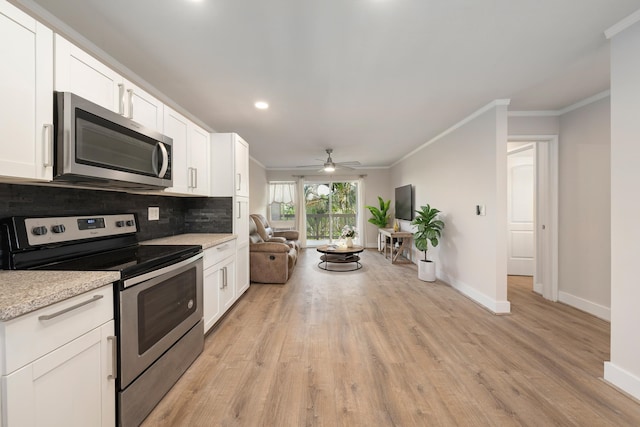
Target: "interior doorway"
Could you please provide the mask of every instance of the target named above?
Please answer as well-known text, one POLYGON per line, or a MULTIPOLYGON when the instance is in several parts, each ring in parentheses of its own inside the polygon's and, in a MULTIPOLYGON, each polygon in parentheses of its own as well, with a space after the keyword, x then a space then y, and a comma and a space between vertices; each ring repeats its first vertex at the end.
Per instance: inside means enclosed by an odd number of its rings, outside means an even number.
POLYGON ((509 136, 507 161, 508 175, 514 172, 517 181, 516 188, 509 187, 507 196, 509 209, 516 209, 507 213, 509 232, 509 238, 507 250, 508 256, 519 262, 513 263, 507 262, 509 274, 515 274, 511 268, 524 268, 523 272, 530 272, 530 265, 533 264, 533 291, 552 301, 558 301, 558 139, 557 135, 542 135, 526 136, 509 136), (509 200, 510 192, 523 200, 509 200), (527 200, 527 192, 533 196, 531 200, 527 200), (531 222, 529 211, 531 206, 533 217, 531 222), (533 188, 529 187, 528 180, 533 181, 533 188), (533 158, 523 160, 531 155, 533 158))
POLYGON ((535 223, 535 144, 530 142, 508 142, 507 163, 507 274, 511 276, 534 276, 535 270, 535 241, 534 237, 535 223))

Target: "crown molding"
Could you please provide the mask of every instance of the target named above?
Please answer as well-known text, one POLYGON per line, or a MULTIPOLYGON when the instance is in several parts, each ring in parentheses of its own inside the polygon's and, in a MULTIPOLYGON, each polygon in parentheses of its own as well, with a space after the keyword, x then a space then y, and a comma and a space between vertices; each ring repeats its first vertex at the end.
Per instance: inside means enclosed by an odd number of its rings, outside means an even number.
POLYGON ((390 165, 390 167, 393 167, 430 145, 436 142, 452 132, 478 117, 488 111, 496 107, 509 105, 511 100, 509 99, 497 99, 482 107, 444 131, 437 135, 433 138, 412 151, 390 165))
POLYGON ((555 117, 560 116, 588 105, 610 96, 610 90, 606 90, 577 102, 559 110, 548 110, 526 111, 508 111, 508 117, 555 117))
POLYGON ((604 31, 605 37, 610 40, 611 39, 628 28, 640 21, 640 9, 620 21, 608 29, 604 31))

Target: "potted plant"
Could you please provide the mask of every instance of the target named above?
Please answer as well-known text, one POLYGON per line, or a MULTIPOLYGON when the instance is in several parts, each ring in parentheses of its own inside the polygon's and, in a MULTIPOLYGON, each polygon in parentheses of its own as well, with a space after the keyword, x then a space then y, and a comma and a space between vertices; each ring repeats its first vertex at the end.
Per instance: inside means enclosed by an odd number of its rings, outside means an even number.
MULTIPOLYGON (((379 228, 385 228, 389 220, 390 215, 388 213, 390 206, 391 200, 384 201, 382 197, 378 196, 379 208, 374 206, 364 206, 371 212, 372 216, 367 221, 375 225, 379 228)), ((378 251, 382 250, 383 243, 381 242, 379 237, 378 244, 378 251)))
POLYGON ((342 229, 341 233, 341 237, 345 239, 347 248, 348 247, 353 247, 353 238, 357 237, 357 229, 353 226, 349 225, 345 225, 342 229))
POLYGON ((371 212, 372 216, 368 221, 373 224, 380 228, 385 228, 388 222, 389 216, 388 211, 390 207, 391 199, 385 202, 382 197, 378 196, 379 204, 380 207, 378 208, 374 206, 364 206, 371 212))
POLYGON ((429 242, 434 248, 438 245, 444 223, 436 218, 440 212, 438 209, 433 208, 428 204, 415 211, 417 215, 412 222, 417 228, 414 234, 414 241, 417 249, 424 252, 424 259, 418 263, 419 269, 419 279, 426 281, 432 282, 436 280, 435 269, 435 263, 427 259, 427 251, 429 242))

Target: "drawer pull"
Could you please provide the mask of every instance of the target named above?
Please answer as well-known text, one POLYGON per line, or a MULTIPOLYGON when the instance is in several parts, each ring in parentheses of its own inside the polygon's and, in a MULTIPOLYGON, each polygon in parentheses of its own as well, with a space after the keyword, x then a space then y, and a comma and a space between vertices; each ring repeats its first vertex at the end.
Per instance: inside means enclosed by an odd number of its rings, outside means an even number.
POLYGON ((69 312, 86 305, 96 301, 103 298, 103 295, 95 295, 90 299, 82 302, 59 311, 52 314, 44 315, 38 317, 39 320, 42 321, 50 320, 61 315, 69 312))

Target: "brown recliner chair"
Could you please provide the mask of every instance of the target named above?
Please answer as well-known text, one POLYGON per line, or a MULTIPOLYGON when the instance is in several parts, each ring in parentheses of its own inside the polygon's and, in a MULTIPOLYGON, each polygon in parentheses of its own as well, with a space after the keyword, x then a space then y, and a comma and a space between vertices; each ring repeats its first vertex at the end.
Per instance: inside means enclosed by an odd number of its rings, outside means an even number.
POLYGON ((274 231, 264 216, 260 214, 251 214, 250 216, 254 221, 256 225, 258 234, 260 235, 265 242, 281 242, 286 243, 291 247, 296 250, 296 253, 300 251, 299 234, 298 230, 274 231))
POLYGON ((256 222, 252 215, 249 220, 250 254, 250 278, 251 282, 274 284, 283 284, 287 282, 292 272, 297 260, 297 250, 284 242, 280 241, 265 241, 258 232, 256 222))

